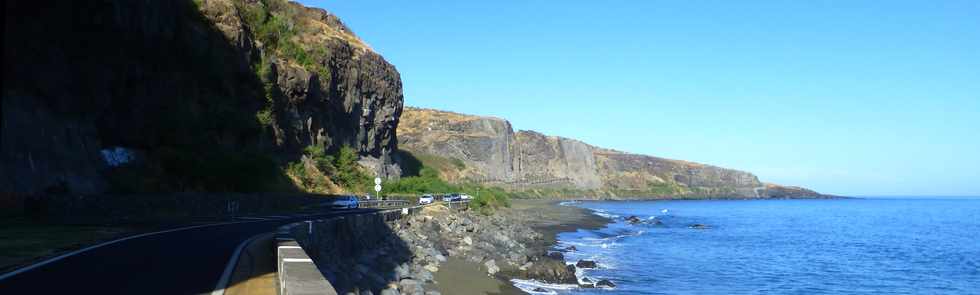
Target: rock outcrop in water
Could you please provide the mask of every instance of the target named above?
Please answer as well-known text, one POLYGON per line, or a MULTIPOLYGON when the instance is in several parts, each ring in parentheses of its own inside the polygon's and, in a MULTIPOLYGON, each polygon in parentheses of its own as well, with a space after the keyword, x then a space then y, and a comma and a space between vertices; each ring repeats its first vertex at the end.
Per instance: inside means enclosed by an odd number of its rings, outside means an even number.
POLYGON ((622 152, 593 146, 574 139, 545 135, 532 131, 513 131, 509 122, 499 118, 475 116, 428 109, 405 108, 399 127, 399 148, 419 154, 430 154, 461 161, 465 167, 451 176, 453 181, 470 181, 521 189, 565 192, 572 191, 576 194, 604 197, 693 197, 766 198, 812 198, 825 196, 806 189, 764 184, 754 175, 747 172, 690 162, 622 152))
POLYGON ((400 174, 386 155, 396 148, 395 128, 402 109, 402 87, 398 71, 353 34, 334 14, 281 0, 255 1, 237 0, 180 1, 5 1, 3 65, 2 145, 0 175, 0 191, 26 193, 49 190, 83 192, 103 192, 113 177, 104 154, 120 146, 124 160, 142 160, 146 166, 139 176, 124 181, 158 190, 260 190, 266 188, 242 187, 276 178, 260 166, 270 161, 295 161, 305 146, 316 145, 332 150, 348 144, 384 174, 400 174), (248 179, 205 179, 232 171, 250 175, 248 179))

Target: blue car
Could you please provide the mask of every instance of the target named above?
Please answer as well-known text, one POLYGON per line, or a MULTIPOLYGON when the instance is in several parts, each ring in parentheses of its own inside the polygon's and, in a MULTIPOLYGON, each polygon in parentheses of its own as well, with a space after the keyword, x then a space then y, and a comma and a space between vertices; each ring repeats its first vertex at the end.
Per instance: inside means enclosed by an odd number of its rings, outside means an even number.
POLYGON ((357 197, 352 195, 348 195, 342 196, 336 198, 328 203, 327 204, 329 208, 336 209, 354 209, 359 208, 359 201, 357 197))

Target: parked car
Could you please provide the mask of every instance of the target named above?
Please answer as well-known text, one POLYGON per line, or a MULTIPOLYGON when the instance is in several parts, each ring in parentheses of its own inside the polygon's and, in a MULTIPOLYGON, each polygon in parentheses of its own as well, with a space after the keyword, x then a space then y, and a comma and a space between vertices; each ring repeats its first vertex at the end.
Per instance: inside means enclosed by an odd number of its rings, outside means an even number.
POLYGON ((469 195, 465 194, 461 194, 460 196, 461 200, 470 200, 473 198, 469 195))
POLYGON ((444 201, 449 202, 461 201, 462 199, 460 194, 456 193, 457 194, 449 194, 444 197, 444 201))
POLYGON ((420 206, 421 205, 430 204, 434 202, 436 200, 435 199, 432 195, 428 194, 425 194, 420 197, 418 202, 420 206))
POLYGON ((452 201, 452 196, 449 194, 444 194, 443 196, 442 194, 441 200, 445 202, 449 202, 452 201))
POLYGON ((338 197, 329 203, 329 207, 335 209, 352 209, 359 208, 359 201, 357 197, 353 195, 348 195, 344 196, 338 197))

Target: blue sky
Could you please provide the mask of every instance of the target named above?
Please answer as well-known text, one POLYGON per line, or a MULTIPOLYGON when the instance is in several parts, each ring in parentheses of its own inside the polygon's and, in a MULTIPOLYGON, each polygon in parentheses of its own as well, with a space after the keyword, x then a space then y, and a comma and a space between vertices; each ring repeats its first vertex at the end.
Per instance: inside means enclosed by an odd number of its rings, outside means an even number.
POLYGON ((402 76, 406 105, 501 117, 510 120, 516 129, 529 129, 625 151, 700 162, 753 172, 766 182, 809 187, 822 192, 849 195, 980 195, 980 1, 444 1, 300 1, 335 13, 363 39, 397 67, 402 76))

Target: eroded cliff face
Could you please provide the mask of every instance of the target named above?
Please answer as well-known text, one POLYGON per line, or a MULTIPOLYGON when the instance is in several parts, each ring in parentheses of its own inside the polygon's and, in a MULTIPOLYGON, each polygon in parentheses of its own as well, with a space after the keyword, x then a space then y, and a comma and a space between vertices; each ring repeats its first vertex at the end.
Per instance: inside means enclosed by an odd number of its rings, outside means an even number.
POLYGON ((217 0, 185 1, 5 1, 3 65, 3 107, 0 191, 24 193, 55 190, 85 193, 106 191, 110 169, 104 153, 118 146, 127 150, 126 157, 145 162, 148 176, 135 181, 162 190, 261 190, 261 187, 239 187, 237 183, 257 183, 276 176, 249 171, 264 160, 281 162, 296 160, 304 147, 319 144, 331 151, 348 144, 368 160, 387 167, 384 173, 399 174, 386 155, 397 146, 395 131, 402 108, 402 87, 398 71, 353 34, 338 18, 327 12, 284 1, 217 0), (248 174, 255 179, 213 180, 218 186, 194 181, 217 174, 248 174), (159 175, 187 173, 186 178, 160 179, 159 175))
POLYGON ((474 116, 427 109, 405 108, 399 127, 399 148, 415 153, 439 155, 461 160, 466 165, 461 177, 466 180, 518 189, 572 189, 591 196, 624 198, 641 197, 715 197, 746 198, 821 197, 818 193, 800 188, 765 185, 752 173, 696 163, 621 152, 597 147, 572 139, 545 135, 532 131, 513 131, 507 121, 497 118, 474 116))
POLYGON ((499 118, 471 116, 449 112, 422 109, 406 108, 401 117, 398 129, 399 139, 399 148, 411 151, 419 151, 446 158, 462 160, 467 164, 463 171, 463 178, 487 180, 508 180, 514 177, 514 158, 512 154, 514 133, 509 122, 499 118))

